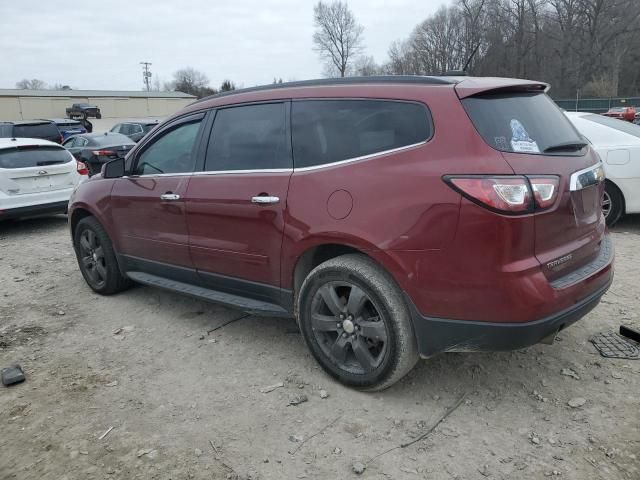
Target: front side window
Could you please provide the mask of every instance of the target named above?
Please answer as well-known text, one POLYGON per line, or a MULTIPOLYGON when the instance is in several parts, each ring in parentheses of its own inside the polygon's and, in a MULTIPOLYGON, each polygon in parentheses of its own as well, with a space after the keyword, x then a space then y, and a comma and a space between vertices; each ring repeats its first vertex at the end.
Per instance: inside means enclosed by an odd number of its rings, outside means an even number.
POLYGON ((433 130, 429 111, 424 105, 415 103, 379 100, 307 100, 292 102, 292 141, 296 168, 321 165, 365 156, 425 142, 431 137, 433 130))
POLYGON ((217 112, 211 134, 205 162, 205 170, 211 171, 255 170, 291 168, 291 158, 286 125, 286 112, 284 103, 273 103, 241 106, 222 109, 217 112))
POLYGON ((134 175, 147 175, 181 173, 193 172, 195 164, 195 149, 197 136, 200 126, 201 120, 182 124, 162 134, 138 156, 134 175))

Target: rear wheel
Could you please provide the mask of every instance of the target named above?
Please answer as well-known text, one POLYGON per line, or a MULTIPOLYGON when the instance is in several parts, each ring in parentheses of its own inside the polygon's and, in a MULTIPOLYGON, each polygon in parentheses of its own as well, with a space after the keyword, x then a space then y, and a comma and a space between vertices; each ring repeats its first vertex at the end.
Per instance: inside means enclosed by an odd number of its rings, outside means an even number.
POLYGON ((297 302, 298 321, 305 341, 316 359, 329 374, 345 384, 364 390, 382 390, 394 384, 410 371, 418 360, 416 343, 411 324, 409 312, 399 288, 389 274, 374 262, 363 255, 349 254, 332 259, 316 267, 303 282, 297 302))
POLYGON ((119 269, 111 241, 101 224, 93 217, 84 217, 78 224, 74 232, 74 248, 81 272, 88 285, 96 292, 105 295, 113 294, 130 287, 130 280, 122 275, 119 269))
POLYGON ((603 197, 603 202, 602 207, 607 226, 611 227, 617 223, 624 213, 624 199, 618 187, 611 182, 607 181, 605 185, 605 191, 603 197))

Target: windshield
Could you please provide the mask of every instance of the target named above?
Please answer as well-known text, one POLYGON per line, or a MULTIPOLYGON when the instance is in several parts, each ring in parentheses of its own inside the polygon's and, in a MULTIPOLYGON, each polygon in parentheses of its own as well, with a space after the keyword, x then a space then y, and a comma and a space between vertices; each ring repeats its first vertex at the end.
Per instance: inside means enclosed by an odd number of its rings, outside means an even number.
POLYGON ((502 94, 489 94, 470 97, 462 100, 462 104, 478 132, 491 147, 503 152, 537 154, 542 154, 546 150, 565 145, 576 145, 585 144, 584 140, 558 107, 545 93, 504 93, 502 94))
POLYGON ((0 151, 0 168, 8 169, 23 168, 42 166, 66 163, 73 159, 65 149, 53 147, 22 147, 0 151))

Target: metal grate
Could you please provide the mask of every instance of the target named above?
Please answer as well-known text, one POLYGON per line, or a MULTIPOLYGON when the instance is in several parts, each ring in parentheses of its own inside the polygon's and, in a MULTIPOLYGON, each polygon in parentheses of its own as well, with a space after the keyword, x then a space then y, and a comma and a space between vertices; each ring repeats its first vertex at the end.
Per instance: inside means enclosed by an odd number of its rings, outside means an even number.
POLYGON ((638 343, 631 340, 628 340, 616 332, 611 331, 607 332, 603 332, 593 336, 590 340, 603 357, 625 359, 640 359, 640 348, 638 343))

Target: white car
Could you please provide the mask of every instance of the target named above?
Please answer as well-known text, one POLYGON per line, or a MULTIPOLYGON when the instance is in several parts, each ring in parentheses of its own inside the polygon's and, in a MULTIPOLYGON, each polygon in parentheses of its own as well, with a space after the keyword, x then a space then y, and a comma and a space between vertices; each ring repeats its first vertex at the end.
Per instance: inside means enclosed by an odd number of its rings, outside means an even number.
POLYGON ((605 193, 603 201, 603 212, 608 225, 612 226, 625 214, 640 213, 640 125, 595 114, 582 112, 565 112, 566 115, 581 134, 590 142, 592 146, 601 157, 607 179, 605 185, 605 193))
POLYGON ((69 199, 73 191, 81 181, 86 171, 85 165, 79 162, 61 145, 43 139, 19 138, 1 138, 0 143, 0 220, 49 213, 63 213, 67 211, 69 199))

